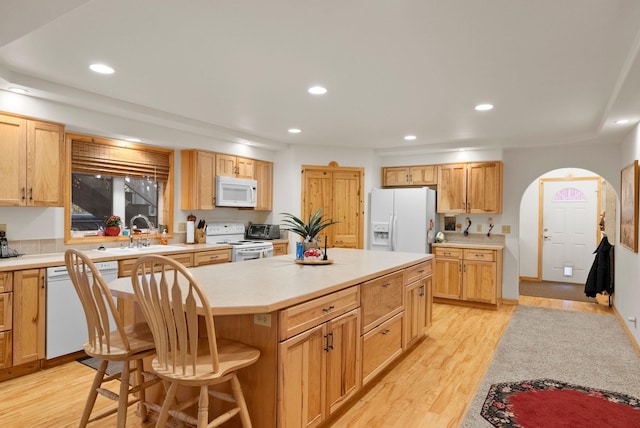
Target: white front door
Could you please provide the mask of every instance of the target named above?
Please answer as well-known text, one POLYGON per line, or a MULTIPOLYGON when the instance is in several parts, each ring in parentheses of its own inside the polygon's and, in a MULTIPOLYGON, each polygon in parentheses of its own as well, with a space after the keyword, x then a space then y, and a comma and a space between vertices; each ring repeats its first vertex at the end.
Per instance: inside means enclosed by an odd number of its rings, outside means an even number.
POLYGON ((547 281, 575 283, 585 283, 590 268, 593 262, 594 257, 593 253, 597 247, 598 225, 598 215, 600 195, 599 190, 599 178, 568 181, 564 180, 542 179, 541 194, 542 208, 542 280, 547 281))

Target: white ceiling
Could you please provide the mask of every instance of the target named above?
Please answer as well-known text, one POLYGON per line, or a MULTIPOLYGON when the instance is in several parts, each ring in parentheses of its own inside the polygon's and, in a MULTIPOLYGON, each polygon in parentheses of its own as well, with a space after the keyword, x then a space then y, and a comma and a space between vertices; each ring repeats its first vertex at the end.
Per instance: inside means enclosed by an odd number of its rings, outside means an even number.
POLYGON ((0 22, 0 90, 15 85, 30 89, 30 95, 102 112, 151 122, 162 121, 175 127, 196 128, 229 141, 250 141, 267 148, 280 148, 287 143, 376 149, 381 152, 467 148, 493 148, 546 146, 596 140, 619 141, 640 118, 640 2, 636 0, 340 0, 309 1, 297 0, 192 0, 185 2, 170 0, 57 0, 51 3, 33 0, 3 0, 0 22), (87 70, 91 62, 105 62, 117 70, 112 76, 97 75, 87 70), (316 83, 329 88, 325 96, 311 96, 305 90, 316 83), (494 104, 495 110, 478 114, 473 107, 482 101, 494 104), (631 118, 631 126, 613 125, 614 119, 631 118), (407 133, 418 136, 412 143, 402 140, 407 133), (302 134, 288 134, 290 127, 302 128, 302 134))

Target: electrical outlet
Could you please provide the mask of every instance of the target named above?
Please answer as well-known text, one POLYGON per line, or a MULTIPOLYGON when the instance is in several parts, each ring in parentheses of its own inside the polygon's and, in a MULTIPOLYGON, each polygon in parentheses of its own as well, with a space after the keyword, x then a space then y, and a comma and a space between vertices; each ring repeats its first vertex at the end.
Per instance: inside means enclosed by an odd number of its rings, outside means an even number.
POLYGON ((492 217, 489 217, 488 220, 488 224, 492 224, 493 222, 493 221, 492 217))
POLYGON ((6 233, 7 231, 7 229, 6 224, 0 224, 0 231, 2 231, 6 233))
POLYGON ((259 325, 261 325, 267 327, 271 327, 271 314, 265 313, 261 313, 263 314, 254 314, 254 324, 259 325))
POLYGON ((186 232, 186 222, 179 222, 178 225, 178 232, 186 232))
POLYGON ((502 225, 501 228, 501 233, 504 234, 510 234, 511 232, 511 226, 509 225, 502 225))
POLYGON ((480 233, 482 232, 482 224, 477 224, 476 229, 477 232, 480 233))

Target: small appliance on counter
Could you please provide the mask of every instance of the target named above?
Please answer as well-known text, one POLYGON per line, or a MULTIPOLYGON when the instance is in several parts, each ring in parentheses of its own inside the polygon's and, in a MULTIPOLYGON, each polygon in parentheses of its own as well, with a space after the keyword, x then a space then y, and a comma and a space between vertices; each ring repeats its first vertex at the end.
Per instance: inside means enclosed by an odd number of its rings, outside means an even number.
POLYGON ((247 233, 247 239, 262 239, 267 240, 280 239, 280 232, 279 225, 267 224, 250 224, 247 233))
POLYGON ((7 258, 9 257, 9 253, 8 242, 7 240, 5 231, 0 231, 0 257, 3 258, 7 258))

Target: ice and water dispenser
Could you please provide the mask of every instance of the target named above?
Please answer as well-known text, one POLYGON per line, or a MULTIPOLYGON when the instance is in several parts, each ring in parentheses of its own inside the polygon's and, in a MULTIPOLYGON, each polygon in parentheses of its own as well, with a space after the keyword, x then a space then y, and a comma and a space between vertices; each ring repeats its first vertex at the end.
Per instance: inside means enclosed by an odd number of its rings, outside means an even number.
POLYGON ((373 222, 372 225, 373 238, 372 239, 372 245, 377 246, 386 246, 390 244, 390 226, 388 222, 373 222))

